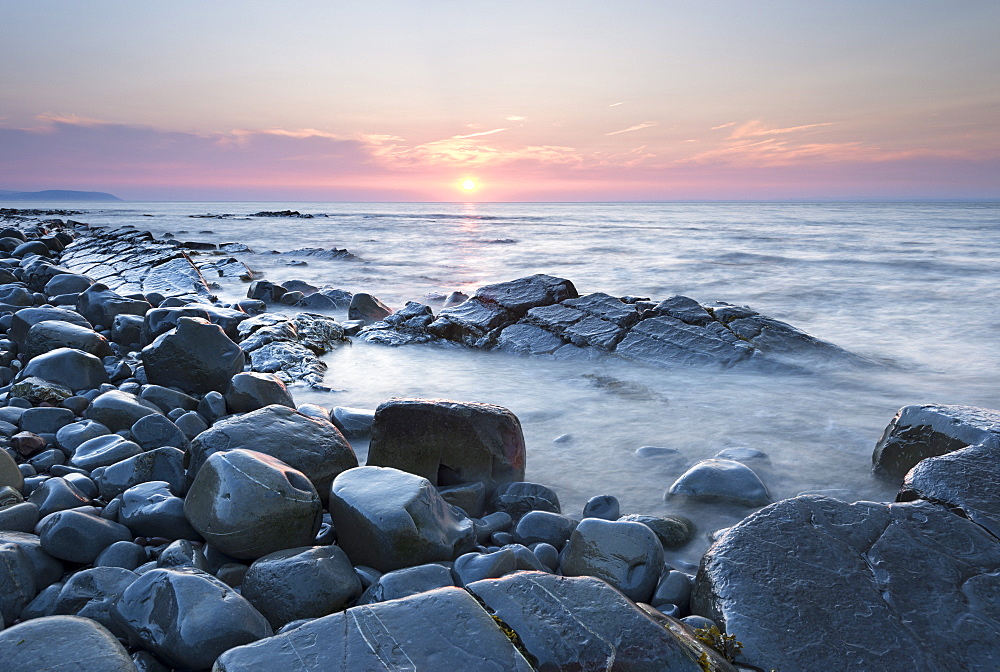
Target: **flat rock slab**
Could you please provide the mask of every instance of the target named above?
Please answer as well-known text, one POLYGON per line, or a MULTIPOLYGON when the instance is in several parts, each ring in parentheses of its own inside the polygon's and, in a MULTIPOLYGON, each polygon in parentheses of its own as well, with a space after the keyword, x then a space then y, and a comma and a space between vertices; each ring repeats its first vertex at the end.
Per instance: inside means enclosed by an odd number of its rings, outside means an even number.
POLYGON ((518 635, 524 647, 536 660, 536 670, 577 670, 581 672, 613 670, 617 672, 703 672, 695 656, 669 631, 654 621, 619 592, 603 581, 590 577, 571 578, 536 572, 521 572, 501 578, 476 581, 466 587, 518 635))
POLYGON ((532 668, 490 616, 469 593, 457 588, 442 588, 403 599, 351 608, 346 611, 321 618, 284 633, 257 643, 232 649, 221 655, 215 663, 214 672, 241 672, 245 670, 281 670, 287 672, 435 671, 530 672, 532 668))
POLYGON ((764 669, 778 669, 785 672, 845 669, 873 671, 954 670, 995 670, 1000 651, 1000 542, 981 527, 939 506, 924 502, 885 505, 871 502, 848 503, 817 496, 800 496, 770 505, 731 528, 703 557, 691 601, 692 612, 710 617, 745 645, 741 659, 764 669))

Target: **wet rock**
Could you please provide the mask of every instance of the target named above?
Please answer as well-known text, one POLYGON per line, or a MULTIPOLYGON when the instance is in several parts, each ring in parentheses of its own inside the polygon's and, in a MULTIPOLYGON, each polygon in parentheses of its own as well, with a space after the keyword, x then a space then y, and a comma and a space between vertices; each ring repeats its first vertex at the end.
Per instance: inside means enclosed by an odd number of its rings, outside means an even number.
POLYGON ((73 615, 93 619, 118 637, 125 638, 128 634, 112 618, 111 613, 115 602, 127 587, 139 577, 133 572, 122 568, 112 567, 97 567, 77 572, 69 577, 60 592, 55 604, 54 615, 73 615))
POLYGON ((59 581, 62 577, 65 570, 62 562, 50 555, 42 549, 39 537, 34 534, 5 530, 0 530, 0 544, 13 543, 20 547, 27 557, 32 566, 36 588, 41 589, 59 581))
POLYGON ((12 384, 10 392, 11 397, 21 398, 35 404, 45 402, 55 404, 59 404, 74 394, 71 390, 62 385, 36 377, 25 377, 12 384))
POLYGON ((47 444, 44 438, 34 433, 24 431, 13 435, 10 439, 11 447, 22 457, 29 458, 43 451, 47 444))
POLYGON ((265 618, 234 590, 210 575, 191 569, 155 569, 142 575, 127 588, 116 605, 115 619, 128 629, 132 637, 160 659, 176 668, 194 670, 209 668, 220 654, 232 648, 271 636, 272 631, 265 618))
POLYGON ((850 669, 911 670, 984 669, 983 662, 997 659, 1000 640, 986 633, 1000 632, 994 597, 1000 546, 986 530, 938 506, 923 502, 887 505, 868 502, 847 503, 823 497, 804 496, 782 501, 757 512, 731 528, 703 557, 692 597, 692 612, 710 617, 745 644, 741 658, 754 665, 785 670, 850 669), (976 623, 975 627, 941 627, 946 623, 976 623), (817 610, 803 605, 832 605, 817 610))
POLYGON ((11 319, 11 324, 7 332, 7 337, 19 344, 25 343, 30 328, 36 324, 46 320, 67 322, 84 328, 92 330, 92 326, 85 318, 75 311, 52 307, 39 307, 37 308, 25 308, 16 312, 11 319))
POLYGON ((632 328, 615 350, 618 355, 633 361, 660 366, 684 365, 730 367, 749 358, 753 351, 751 344, 738 339, 723 327, 716 330, 690 325, 672 317, 654 317, 642 321, 632 328))
POLYGON ((595 518, 589 518, 582 521, 574 530, 561 555, 560 568, 564 576, 593 576, 607 581, 635 602, 649 602, 663 570, 663 548, 655 534, 647 527, 637 523, 622 521, 607 521, 595 518))
POLYGON ((691 325, 698 326, 705 326, 713 321, 713 316, 706 308, 690 297, 676 295, 660 302, 649 311, 652 316, 669 316, 691 325))
POLYGON ((84 390, 96 388, 109 380, 107 372, 99 358, 82 350, 63 347, 35 356, 23 369, 22 377, 34 377, 49 381, 70 390, 84 390))
POLYGON ((63 408, 49 407, 28 408, 21 414, 19 424, 21 430, 41 434, 54 434, 64 426, 75 420, 75 416, 71 410, 63 408))
POLYGON ((622 521, 642 523, 650 528, 656 535, 665 549, 676 550, 683 547, 693 539, 696 532, 696 528, 693 522, 685 517, 676 515, 670 516, 655 516, 640 514, 627 514, 618 519, 622 521))
POLYGON ((135 441, 146 451, 168 446, 183 449, 187 448, 188 439, 178 427, 166 417, 158 414, 150 414, 139 419, 131 428, 130 432, 135 441))
POLYGON ((43 291, 48 296, 53 296, 72 293, 77 294, 84 291, 93 284, 93 280, 84 275, 67 273, 54 276, 53 278, 46 283, 43 291))
POLYGON ((392 314, 392 309, 387 306, 377 298, 367 293, 355 293, 352 298, 348 310, 348 319, 355 320, 362 320, 369 324, 380 321, 387 316, 392 314))
POLYGON ((515 482, 497 488, 489 504, 492 510, 508 514, 515 522, 528 512, 536 510, 557 513, 561 512, 558 496, 553 490, 543 485, 527 482, 515 482))
POLYGON ((693 577, 673 569, 663 574, 650 602, 652 606, 657 607, 667 604, 676 606, 681 613, 689 610, 689 602, 693 584, 693 577))
POLYGON ((285 341, 274 341, 249 352, 251 367, 252 371, 277 374, 280 379, 292 382, 301 381, 314 386, 322 384, 323 376, 327 368, 326 364, 316 358, 313 352, 303 345, 295 342, 285 341))
POLYGON ((4 530, 31 533, 34 529, 40 517, 38 508, 35 504, 28 502, 21 503, 0 507, 0 530, 4 530))
POLYGON ((111 434, 110 430, 102 424, 92 420, 84 419, 62 427, 56 433, 56 443, 64 450, 72 454, 81 444, 90 439, 111 434))
POLYGON ((211 322, 208 312, 203 306, 186 306, 160 307, 148 311, 143 319, 143 324, 140 336, 140 343, 144 346, 149 344, 159 336, 177 327, 179 319, 183 317, 199 318, 211 322))
POLYGON ((134 485, 151 481, 166 481, 173 493, 182 493, 185 489, 184 451, 173 447, 161 447, 134 456, 115 463, 102 469, 95 470, 93 476, 103 500, 109 501, 134 485))
POLYGON ((485 579, 498 578, 518 570, 517 559, 514 552, 511 548, 502 548, 494 553, 484 553, 472 552, 459 556, 455 561, 453 570, 459 585, 466 586, 471 583, 485 579))
POLYGON ((366 565, 384 572, 409 566, 450 559, 474 547, 475 537, 472 521, 458 509, 446 503, 427 479, 394 469, 366 466, 342 472, 333 483, 329 507, 334 526, 338 533, 338 541, 354 564, 366 565))
POLYGON ((697 654, 692 652, 668 630, 656 622, 606 583, 591 577, 569 578, 534 572, 522 572, 500 578, 478 581, 466 587, 517 634, 524 648, 536 660, 536 670, 670 670, 701 672, 697 654))
POLYGON ((61 321, 46 320, 35 324, 29 329, 25 340, 24 351, 28 358, 33 358, 55 349, 64 347, 83 351, 101 358, 112 354, 110 346, 106 338, 91 329, 67 322, 61 321))
POLYGON ((618 499, 611 495, 601 495, 590 498, 584 508, 583 513, 584 518, 592 517, 607 520, 618 520, 620 516, 620 505, 618 499))
MULTIPOLYGON (((199 405, 199 400, 180 391, 157 385, 145 385, 139 396, 143 399, 153 403, 164 413, 168 413, 173 410, 179 408, 187 411, 196 410, 199 405)), ((223 410, 223 416, 226 410, 223 410)))
POLYGON ((514 354, 525 355, 542 355, 551 354, 567 343, 561 338, 539 327, 531 324, 517 323, 504 328, 500 333, 497 340, 496 349, 514 354))
POLYGON ((142 346, 142 330, 144 323, 144 319, 134 315, 119 315, 114 318, 111 327, 111 340, 118 344, 126 347, 131 350, 142 346))
POLYGON ((482 515, 485 504, 486 489, 483 483, 478 481, 471 483, 465 483, 453 486, 439 487, 438 491, 445 501, 461 509, 472 518, 482 515))
POLYGON ((6 284, 0 284, 0 304, 4 304, 13 308, 20 307, 28 307, 33 305, 34 297, 33 293, 24 287, 18 285, 6 284))
POLYGON ((156 405, 142 399, 133 394, 117 390, 110 390, 99 395, 93 400, 85 413, 86 418, 99 423, 112 431, 118 431, 131 428, 140 419, 151 414, 160 414, 160 410, 156 405))
POLYGON ((199 413, 192 411, 177 415, 175 423, 180 430, 189 440, 193 440, 197 436, 208 429, 208 425, 199 413))
POLYGON ((318 492, 328 493, 333 479, 340 473, 359 464, 351 446, 331 422, 307 416, 283 405, 272 405, 255 411, 219 421, 211 428, 199 434, 192 443, 190 450, 191 472, 196 473, 206 458, 215 453, 241 448, 272 456, 305 474, 312 482, 318 492))
POLYGON ((224 397, 221 393, 213 391, 204 395, 197 405, 197 412, 207 423, 214 423, 228 413, 224 397))
POLYGON ((514 538, 517 542, 526 546, 537 543, 547 543, 558 549, 562 549, 570 537, 578 522, 566 516, 546 511, 530 511, 523 516, 517 524, 514 530, 514 538))
POLYGON ((117 541, 128 541, 134 538, 126 526, 89 514, 74 510, 64 510, 47 515, 39 522, 38 529, 41 549, 54 558, 80 564, 91 564, 101 551, 117 541))
POLYGON ((129 570, 134 570, 147 561, 145 548, 133 542, 121 541, 113 544, 103 550, 94 561, 94 567, 116 567, 129 570))
POLYGON ((200 536, 185 518, 184 511, 184 500, 174 495, 169 488, 169 484, 163 481, 151 481, 130 487, 121 494, 121 504, 118 515, 118 522, 129 528, 135 536, 160 537, 175 539, 200 540, 200 536))
POLYGON ((73 670, 77 672, 136 672, 136 668, 126 650, 108 630, 92 619, 73 616, 48 616, 23 622, 0 633, 0 658, 8 670, 73 670))
POLYGON ((260 409, 273 404, 296 408, 292 396, 283 382, 276 376, 272 374, 250 372, 239 373, 232 377, 231 384, 225 392, 226 404, 231 413, 243 413, 260 409))
POLYGON ((209 572, 209 564, 203 552, 186 539, 177 539, 169 544, 160 553, 155 565, 159 568, 194 568, 205 572, 209 572))
POLYGON ((0 450, 0 487, 8 486, 12 487, 19 492, 23 488, 24 478, 12 457, 6 451, 0 450))
POLYGON ((309 545, 318 530, 321 518, 320 499, 311 483, 303 474, 271 456, 242 449, 235 449, 211 455, 198 472, 185 498, 184 512, 194 528, 211 544, 223 552, 237 559, 255 559, 279 550, 309 545))
POLYGON ((899 480, 922 459, 938 456, 976 444, 1000 445, 1000 411, 967 406, 929 404, 902 407, 886 428, 873 453, 873 473, 886 479, 899 480))
POLYGON ((371 433, 374 422, 375 410, 335 406, 329 413, 329 418, 344 436, 348 438, 366 436, 371 433))
POLYGON ((375 578, 358 600, 357 604, 371 604, 399 599, 436 589, 455 585, 451 570, 439 564, 432 563, 390 571, 375 578))
POLYGON ((458 588, 442 588, 430 592, 384 603, 360 606, 310 622, 257 644, 235 648, 223 654, 216 663, 215 672, 232 672, 255 669, 284 670, 291 672, 345 672, 349 670, 390 669, 416 669, 415 665, 428 670, 474 670, 488 672, 530 672, 531 666, 470 594, 458 588))
POLYGON ((168 387, 173 386, 186 392, 203 394, 212 390, 219 391, 226 389, 232 377, 244 369, 244 352, 227 337, 220 327, 195 318, 180 318, 176 329, 161 335, 142 351, 142 358, 147 377, 150 383, 168 387))
POLYGON ((713 502, 718 501, 735 503, 750 507, 764 506, 772 501, 766 488, 757 475, 746 465, 731 460, 709 459, 697 463, 676 480, 667 491, 666 496, 684 495, 701 501, 713 502))
POLYGON ((38 507, 40 518, 55 512, 89 505, 90 499, 74 485, 63 478, 50 478, 38 486, 29 496, 28 501, 38 507))
POLYGON ((361 583, 346 554, 337 546, 316 546, 279 551, 259 558, 250 567, 242 583, 242 595, 267 618, 272 627, 276 629, 296 619, 321 617, 342 610, 362 592, 361 583))
POLYGON ((395 399, 384 403, 376 410, 367 465, 397 468, 427 478, 432 484, 444 486, 479 481, 491 492, 500 485, 523 479, 525 460, 524 440, 519 420, 505 408, 489 404, 420 399, 395 399))
POLYGON ((92 324, 101 325, 109 329, 117 315, 130 315, 143 316, 152 308, 146 300, 138 300, 124 297, 113 291, 101 283, 96 283, 80 293, 77 304, 77 311, 92 324))
POLYGON ((107 467, 121 461, 140 455, 143 451, 139 445, 116 434, 112 434, 91 439, 78 446, 71 460, 71 464, 91 472, 98 467, 107 467))
POLYGON ((36 587, 32 566, 27 556, 18 545, 11 543, 0 543, 0 625, 11 626, 22 610, 36 595, 36 587))

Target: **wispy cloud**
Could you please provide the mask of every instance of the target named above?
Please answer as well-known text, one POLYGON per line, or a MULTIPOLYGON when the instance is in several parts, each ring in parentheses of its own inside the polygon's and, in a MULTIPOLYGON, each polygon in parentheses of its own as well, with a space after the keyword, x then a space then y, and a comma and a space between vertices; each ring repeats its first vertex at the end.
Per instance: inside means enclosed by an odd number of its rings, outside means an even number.
POLYGON ((627 128, 607 133, 604 135, 609 136, 632 132, 651 127, 657 126, 659 122, 649 121, 637 124, 627 128))
POLYGON ((36 116, 39 121, 56 124, 64 124, 80 126, 92 126, 101 125, 108 122, 72 113, 53 113, 47 112, 36 116))
POLYGON ((526 117, 517 115, 510 115, 505 117, 505 120, 514 122, 523 121, 527 119, 526 117))
POLYGON ((506 128, 497 128, 487 131, 478 132, 464 135, 456 135, 451 137, 451 139, 458 140, 491 135, 509 130, 506 128))
POLYGON ((731 139, 766 136, 781 135, 822 127, 835 125, 838 122, 826 122, 807 124, 790 127, 780 128, 768 128, 759 119, 742 124, 735 128, 730 136, 731 139))
POLYGON ((716 126, 710 128, 712 129, 709 130, 718 130, 734 126, 739 122, 734 121, 730 122, 716 126))
POLYGON ((619 102, 613 103, 608 106, 610 107, 616 107, 625 104, 625 101, 621 101, 619 102))

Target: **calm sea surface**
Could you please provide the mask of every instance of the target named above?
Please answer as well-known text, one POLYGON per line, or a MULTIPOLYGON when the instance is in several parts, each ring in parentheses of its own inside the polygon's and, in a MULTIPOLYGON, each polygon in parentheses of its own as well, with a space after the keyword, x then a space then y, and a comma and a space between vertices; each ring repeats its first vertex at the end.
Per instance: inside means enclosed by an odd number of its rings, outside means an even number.
MULTIPOLYGON (((775 499, 820 490, 851 500, 892 498, 894 489, 870 478, 870 455, 881 431, 901 405, 932 402, 1000 407, 1000 203, 452 204, 236 203, 15 204, 11 207, 72 207, 86 211, 73 219, 101 225, 133 225, 160 235, 170 231, 180 239, 246 243, 256 254, 235 255, 274 281, 294 279, 374 294, 396 309, 405 302, 541 272, 572 279, 581 293, 598 291, 662 299, 675 294, 747 305, 881 363, 868 369, 793 376, 642 367, 621 362, 571 363, 423 346, 393 349, 357 343, 328 356, 330 394, 298 389, 297 401, 372 408, 390 396, 444 397, 501 404, 513 410, 523 423, 528 449, 528 479, 554 486, 567 513, 576 514, 593 494, 617 495, 625 512, 684 513, 698 521, 702 533, 734 523, 747 510, 663 500, 664 489, 690 465, 729 446, 749 446, 769 453, 773 466, 760 472, 775 499), (347 248, 359 261, 319 261, 312 257, 262 254, 306 247, 347 248), (287 209, 316 215, 314 219, 249 218, 251 212, 287 209), (678 458, 639 458, 634 453, 641 445, 677 448, 678 458), (232 214, 232 219, 194 219, 197 214, 232 214)), ((701 539, 673 559, 694 561, 708 543, 701 539)), ((232 284, 221 289, 222 298, 234 299, 246 288, 232 284)))

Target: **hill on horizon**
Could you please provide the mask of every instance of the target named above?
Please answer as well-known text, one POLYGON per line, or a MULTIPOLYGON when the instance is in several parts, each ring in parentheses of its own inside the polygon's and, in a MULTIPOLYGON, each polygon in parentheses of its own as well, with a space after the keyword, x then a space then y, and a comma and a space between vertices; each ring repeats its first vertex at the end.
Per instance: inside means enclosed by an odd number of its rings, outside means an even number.
POLYGON ((88 191, 62 190, 47 190, 32 192, 0 190, 0 201, 120 201, 124 200, 109 193, 88 191))

